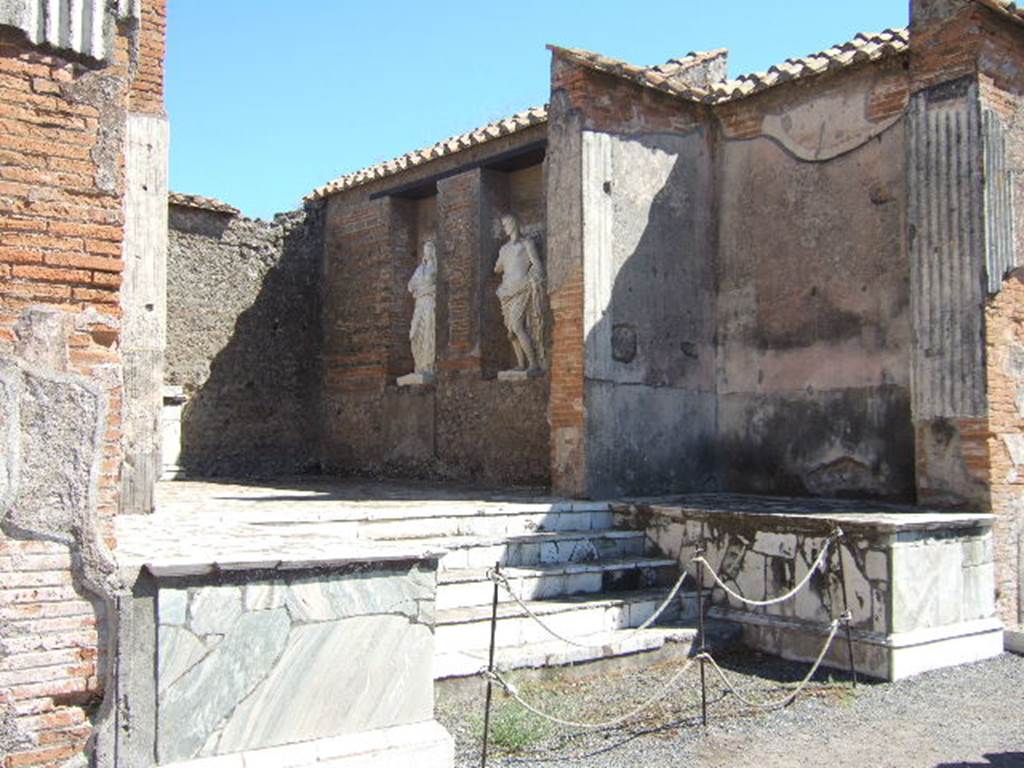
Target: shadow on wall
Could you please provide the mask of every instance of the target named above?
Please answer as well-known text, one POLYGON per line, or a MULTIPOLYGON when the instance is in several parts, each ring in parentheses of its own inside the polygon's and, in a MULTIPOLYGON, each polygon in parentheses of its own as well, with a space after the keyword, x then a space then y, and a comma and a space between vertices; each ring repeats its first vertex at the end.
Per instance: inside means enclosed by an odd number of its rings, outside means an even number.
POLYGON ((716 417, 715 372, 715 285, 712 213, 713 187, 711 140, 705 128, 685 134, 657 134, 629 137, 590 133, 584 139, 587 232, 584 245, 587 261, 596 267, 585 271, 586 372, 588 495, 598 498, 627 494, 717 490, 714 444, 716 417))
POLYGON ((766 139, 713 146, 709 126, 687 132, 621 136, 587 131, 583 138, 587 443, 587 494, 594 497, 675 492, 716 491, 907 500, 913 498, 913 440, 909 407, 907 255, 902 247, 902 182, 900 133, 893 132, 833 161, 804 164, 766 139))
POLYGON ((189 399, 182 415, 180 467, 187 476, 265 476, 318 471, 317 390, 320 342, 318 279, 322 249, 322 212, 318 207, 279 216, 269 223, 193 209, 172 207, 169 268, 167 384, 183 386, 189 399))

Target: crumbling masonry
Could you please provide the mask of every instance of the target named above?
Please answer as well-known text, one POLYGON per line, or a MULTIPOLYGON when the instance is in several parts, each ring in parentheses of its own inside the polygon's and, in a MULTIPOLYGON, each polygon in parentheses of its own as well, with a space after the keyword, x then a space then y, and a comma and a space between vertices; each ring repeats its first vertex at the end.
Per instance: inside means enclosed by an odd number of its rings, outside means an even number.
MULTIPOLYGON (((152 511, 160 460, 160 390, 166 383, 184 390, 178 470, 197 476, 306 473, 448 479, 496 486, 547 485, 564 497, 603 499, 670 493, 738 493, 889 501, 994 515, 994 554, 974 540, 964 614, 991 620, 991 598, 1005 624, 1020 623, 1024 522, 1024 206, 1024 14, 1002 0, 912 0, 910 29, 887 29, 750 76, 728 79, 724 50, 694 54, 649 68, 553 45, 550 103, 333 181, 310 195, 303 209, 265 224, 209 199, 166 193, 167 124, 162 101, 165 0, 0 0, 0 750, 5 766, 128 765, 156 739, 124 704, 148 668, 130 643, 150 629, 124 578, 113 519, 152 511), (499 378, 516 364, 495 293, 494 261, 504 237, 498 217, 513 211, 543 261, 547 293, 544 373, 499 378), (437 244, 436 378, 420 385, 398 386, 414 368, 408 333, 414 305, 406 287, 428 239, 437 244), (980 583, 995 558, 994 584, 980 583)), ((661 533, 692 546, 691 518, 672 512, 661 533)), ((896 581, 879 544, 864 572, 896 581)))

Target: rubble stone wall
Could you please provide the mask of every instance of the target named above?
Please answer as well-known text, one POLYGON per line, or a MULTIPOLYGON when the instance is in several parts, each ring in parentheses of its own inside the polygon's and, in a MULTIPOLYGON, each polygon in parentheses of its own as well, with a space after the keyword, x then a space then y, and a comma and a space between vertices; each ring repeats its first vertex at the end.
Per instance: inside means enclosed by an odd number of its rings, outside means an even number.
POLYGON ((248 219, 232 213, 183 205, 171 205, 168 262, 168 342, 165 384, 183 387, 187 400, 181 419, 182 438, 179 465, 184 473, 199 476, 247 476, 302 472, 317 468, 317 395, 320 346, 318 281, 321 252, 321 217, 317 206, 276 217, 272 222, 248 219))

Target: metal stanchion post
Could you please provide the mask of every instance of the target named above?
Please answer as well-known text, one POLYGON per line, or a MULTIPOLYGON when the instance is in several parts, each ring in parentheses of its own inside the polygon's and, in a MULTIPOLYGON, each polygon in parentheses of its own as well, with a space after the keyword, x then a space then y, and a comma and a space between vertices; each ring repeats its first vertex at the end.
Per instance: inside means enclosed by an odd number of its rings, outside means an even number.
MULTIPOLYGON (((698 653, 701 654, 700 662, 702 722, 703 726, 707 727, 707 697, 705 660, 703 655, 706 651, 704 616, 704 566, 702 562, 697 562, 697 592, 698 614, 698 653)), ((703 557, 705 550, 702 546, 696 549, 696 557, 703 557)))
POLYGON ((494 568, 494 579, 490 636, 487 686, 486 691, 484 727, 482 746, 481 768, 486 768, 487 763, 490 717, 492 701, 495 646, 497 615, 499 596, 499 590, 500 562, 496 562, 494 568))
POLYGON ((845 539, 845 535, 842 530, 838 529, 835 543, 837 548, 839 563, 839 577, 841 581, 844 613, 842 619, 845 625, 845 630, 847 641, 849 665, 853 688, 857 687, 857 676, 854 658, 851 623, 852 619, 848 601, 844 564, 843 551, 841 544, 845 539))

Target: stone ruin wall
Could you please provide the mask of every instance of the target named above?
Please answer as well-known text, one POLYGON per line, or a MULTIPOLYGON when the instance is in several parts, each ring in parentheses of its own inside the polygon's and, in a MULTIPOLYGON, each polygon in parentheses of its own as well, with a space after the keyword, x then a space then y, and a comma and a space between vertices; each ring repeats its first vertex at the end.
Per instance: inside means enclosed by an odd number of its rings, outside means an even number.
POLYGON ((239 477, 302 473, 318 469, 317 412, 320 344, 319 287, 322 228, 321 210, 317 205, 275 217, 271 222, 245 218, 230 209, 171 203, 169 223, 166 384, 183 388, 186 401, 182 414, 180 468, 186 475, 204 477, 229 476, 239 477))
MULTIPOLYGON (((1003 620, 1009 624, 1024 624, 1024 429, 1024 276, 1019 268, 1002 278, 998 293, 992 293, 994 284, 990 281, 986 312, 987 396, 988 402, 987 465, 991 512, 996 515, 994 534, 997 567, 996 578, 997 601, 1003 620)), ((1005 170, 1010 187, 999 204, 1001 212, 1012 206, 1012 230, 1006 244, 1017 254, 1024 253, 1024 197, 1024 64, 1018 52, 1020 43, 1004 32, 985 36, 981 54, 982 71, 980 92, 983 106, 991 111, 1002 130, 1006 148, 1005 170)))
MULTIPOLYGON (((554 473, 559 490, 600 495, 669 491, 720 490, 801 495, 854 495, 911 500, 914 486, 908 355, 910 328, 906 275, 903 113, 908 98, 903 58, 789 85, 717 108, 686 104, 556 58, 550 133, 570 154, 557 162, 582 181, 579 201, 588 234, 560 239, 549 258, 566 272, 585 260, 585 283, 559 312, 567 326, 581 312, 587 350, 566 347, 553 382, 554 473), (581 386, 585 408, 571 407, 581 386), (810 134, 824 124, 826 137, 810 134)), ((549 217, 569 218, 555 211, 567 194, 549 202, 549 217)))
POLYGON ((814 496, 860 496, 914 500, 914 445, 910 408, 910 322, 909 263, 905 239, 906 204, 904 119, 908 93, 904 56, 805 84, 784 85, 720 109, 717 283, 717 334, 718 446, 723 487, 731 491, 814 496))
MULTIPOLYGON (((544 217, 544 167, 539 162, 520 168, 473 168, 445 177, 410 196, 372 196, 394 184, 416 184, 416 172, 333 195, 326 202, 323 311, 323 465, 329 471, 367 475, 452 479, 498 485, 547 485, 548 479, 547 377, 518 382, 497 381, 496 374, 514 362, 494 292, 498 282, 492 271, 500 244, 497 216, 510 208, 520 216, 525 233, 538 242, 543 260, 547 234, 544 217), (437 383, 411 387, 397 387, 396 378, 414 370, 408 335, 414 304, 405 287, 417 264, 423 241, 433 237, 438 251, 437 321, 437 383)), ((542 132, 533 129, 432 164, 431 174, 450 172, 456 162, 466 165, 544 138, 542 132)))
MULTIPOLYGON (((80 758, 95 726, 109 714, 113 593, 112 569, 113 519, 120 509, 135 511, 122 494, 122 459, 148 450, 145 433, 127 422, 125 380, 132 380, 128 354, 146 310, 125 297, 135 294, 124 284, 139 274, 126 267, 125 250, 148 260, 159 237, 159 218, 150 226, 125 215, 125 197, 142 206, 147 197, 136 176, 145 169, 158 196, 165 172, 159 140, 143 154, 134 154, 133 139, 148 128, 158 140, 165 129, 163 101, 164 0, 144 0, 139 15, 115 13, 110 3, 77 4, 78 11, 105 20, 103 45, 95 35, 89 49, 75 50, 72 41, 56 40, 44 52, 13 26, 0 26, 0 96, 5 120, 0 142, 0 416, 0 753, 10 765, 62 766, 80 758)), ((35 2, 6 2, 6 14, 29 13, 35 2)), ((100 729, 99 766, 108 755, 107 729, 100 729)), ((160 337, 155 328, 147 344, 158 348, 160 337)))

